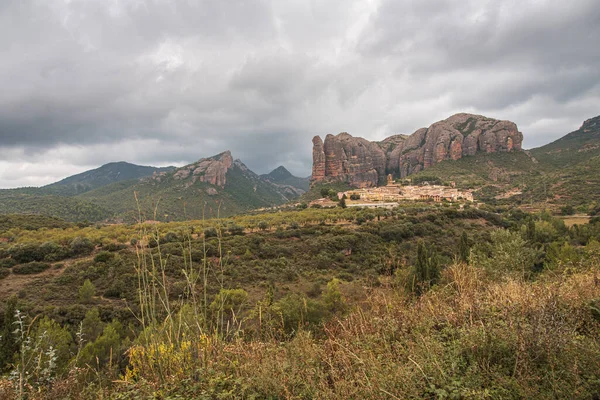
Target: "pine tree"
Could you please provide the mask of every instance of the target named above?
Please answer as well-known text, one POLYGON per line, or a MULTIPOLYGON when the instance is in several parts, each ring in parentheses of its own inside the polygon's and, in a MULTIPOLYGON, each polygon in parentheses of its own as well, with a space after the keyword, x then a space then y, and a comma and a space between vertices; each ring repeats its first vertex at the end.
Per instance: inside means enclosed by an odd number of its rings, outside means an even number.
POLYGON ((536 238, 536 229, 535 222, 533 219, 529 219, 526 232, 527 240, 531 242, 535 242, 536 238))
POLYGON ((4 313, 0 321, 0 373, 6 372, 10 369, 14 354, 20 349, 14 333, 15 327, 14 323, 15 319, 15 313, 17 309, 17 298, 13 296, 5 303, 4 313))
POLYGON ((436 249, 429 249, 423 241, 419 241, 417 249, 417 259, 414 271, 414 282, 413 289, 417 295, 420 295, 426 291, 439 280, 440 273, 439 264, 439 259, 435 250, 436 249))
POLYGON ((468 239, 466 231, 463 231, 459 244, 459 250, 458 252, 459 260, 466 263, 468 262, 470 253, 470 247, 468 243, 468 239))
POLYGON ((79 299, 82 304, 90 303, 92 299, 95 294, 95 287, 88 278, 87 278, 81 288, 80 286, 79 293, 79 299))

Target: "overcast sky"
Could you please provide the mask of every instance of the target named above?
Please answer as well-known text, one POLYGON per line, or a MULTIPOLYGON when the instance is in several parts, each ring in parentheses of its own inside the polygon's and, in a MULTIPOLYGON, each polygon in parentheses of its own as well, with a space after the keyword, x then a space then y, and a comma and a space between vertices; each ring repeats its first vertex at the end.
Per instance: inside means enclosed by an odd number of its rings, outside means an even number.
POLYGON ((471 112, 514 121, 525 136, 524 148, 540 146, 578 128, 584 120, 600 114, 600 7, 597 0, 519 0, 513 1, 485 0, 283 0, 261 1, 223 0, 0 0, 0 187, 37 186, 110 162, 122 160, 145 165, 182 165, 229 149, 257 173, 264 173, 282 164, 298 176, 310 175, 312 136, 344 131, 376 141, 395 133, 408 133, 459 112, 471 112))

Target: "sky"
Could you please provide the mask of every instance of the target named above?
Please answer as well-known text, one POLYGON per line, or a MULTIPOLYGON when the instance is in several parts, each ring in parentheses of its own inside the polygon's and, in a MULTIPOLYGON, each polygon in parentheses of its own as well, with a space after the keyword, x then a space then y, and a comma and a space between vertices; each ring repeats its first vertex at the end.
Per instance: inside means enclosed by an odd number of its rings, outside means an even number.
POLYGON ((524 148, 538 147, 578 128, 585 119, 600 115, 600 12, 597 0, 248 0, 0 0, 0 187, 40 186, 115 160, 145 165, 182 165, 228 150, 257 173, 266 173, 282 164, 298 177, 311 175, 312 136, 345 132, 375 141, 397 133, 408 134, 462 111, 515 122, 524 136, 524 148))

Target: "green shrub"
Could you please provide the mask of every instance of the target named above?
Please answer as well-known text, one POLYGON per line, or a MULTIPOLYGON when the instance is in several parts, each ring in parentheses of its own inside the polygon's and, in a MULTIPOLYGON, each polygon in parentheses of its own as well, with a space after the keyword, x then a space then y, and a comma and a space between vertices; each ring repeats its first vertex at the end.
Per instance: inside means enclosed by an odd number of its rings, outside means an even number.
POLYGON ((17 264, 17 263, 14 259, 10 258, 5 258, 7 259, 0 259, 0 269, 3 268, 10 268, 17 264))
POLYGON ((50 268, 50 264, 41 262, 34 261, 26 264, 18 265, 12 268, 14 274, 24 275, 35 274, 40 273, 50 268))
POLYGON ((89 239, 80 237, 75 237, 70 244, 71 254, 78 256, 88 255, 94 250, 95 246, 89 239))
POLYGON ((210 238, 219 236, 218 235, 218 233, 216 229, 217 228, 211 227, 204 230, 204 234, 205 238, 210 238))
POLYGON ((5 268, 0 268, 0 279, 4 279, 5 278, 10 274, 10 270, 5 268))
POLYGON ((11 247, 8 251, 12 259, 13 259, 19 263, 26 263, 34 261, 40 261, 44 260, 45 254, 43 251, 42 246, 34 244, 20 244, 11 247))
POLYGON ((100 251, 94 258, 94 262, 100 263, 99 262, 105 263, 113 259, 114 258, 114 254, 109 252, 110 251, 100 251))
POLYGON ((89 279, 86 279, 83 285, 80 287, 79 292, 79 299, 81 303, 85 304, 90 303, 92 299, 95 294, 95 287, 91 282, 89 279))
MULTIPOLYGON (((102 247, 105 250, 111 252, 119 251, 128 247, 124 244, 118 243, 110 243, 102 247)), ((137 240, 132 238, 131 243, 133 245, 137 244, 137 240)))

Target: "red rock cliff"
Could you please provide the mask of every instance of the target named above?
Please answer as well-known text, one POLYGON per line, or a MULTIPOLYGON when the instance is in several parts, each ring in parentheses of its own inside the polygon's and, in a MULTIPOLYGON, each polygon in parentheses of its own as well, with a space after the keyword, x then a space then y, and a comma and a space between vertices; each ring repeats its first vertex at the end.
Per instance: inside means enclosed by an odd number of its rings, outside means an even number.
POLYGON ((376 186, 388 173, 402 177, 418 172, 434 164, 447 159, 456 159, 479 152, 502 152, 521 150, 523 137, 513 122, 497 120, 478 115, 461 113, 433 124, 428 128, 421 128, 408 137, 396 135, 378 143, 372 142, 343 133, 336 136, 327 135, 324 143, 318 135, 313 140, 313 182, 324 180, 342 180, 358 187, 376 186))

